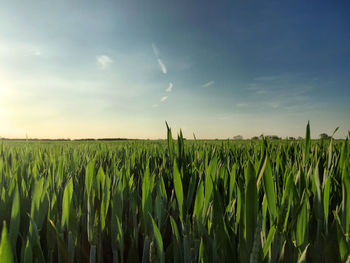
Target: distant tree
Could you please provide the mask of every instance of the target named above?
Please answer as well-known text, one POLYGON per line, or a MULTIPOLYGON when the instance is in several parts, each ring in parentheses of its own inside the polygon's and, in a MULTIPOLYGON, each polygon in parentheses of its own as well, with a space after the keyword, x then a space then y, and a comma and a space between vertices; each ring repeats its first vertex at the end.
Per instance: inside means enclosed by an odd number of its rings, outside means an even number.
POLYGON ((322 133, 319 135, 321 139, 330 139, 331 138, 328 134, 324 133, 322 133))
POLYGON ((250 139, 254 140, 258 140, 260 138, 258 136, 254 136, 250 139))
POLYGON ((276 135, 268 135, 264 137, 271 140, 276 140, 280 138, 276 135))
POLYGON ((288 137, 289 140, 295 140, 297 138, 293 137, 288 137))
POLYGON ((303 140, 303 137, 299 136, 298 137, 297 139, 299 140, 303 140))
POLYGON ((237 135, 232 138, 235 140, 243 140, 243 136, 239 135, 237 135))

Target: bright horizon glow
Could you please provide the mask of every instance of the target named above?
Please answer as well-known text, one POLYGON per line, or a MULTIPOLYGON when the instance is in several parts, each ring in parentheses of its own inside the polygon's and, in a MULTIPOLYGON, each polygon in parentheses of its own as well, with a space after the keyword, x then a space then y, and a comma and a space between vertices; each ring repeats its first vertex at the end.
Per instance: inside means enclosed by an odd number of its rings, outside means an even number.
POLYGON ((181 128, 185 137, 191 139, 194 133, 198 139, 225 139, 239 135, 248 138, 262 134, 269 135, 304 137, 306 124, 310 120, 312 138, 318 138, 319 134, 324 132, 331 135, 335 128, 341 126, 334 138, 346 138, 350 129, 350 90, 348 86, 350 82, 350 21, 348 3, 321 3, 317 1, 255 1, 247 3, 223 0, 214 5, 211 1, 181 1, 168 2, 153 0, 136 4, 131 1, 60 1, 48 2, 36 0, 26 2, 15 0, 3 2, 0 11, 0 137, 13 138, 82 138, 126 138, 157 139, 166 137, 165 120, 170 124, 174 138, 181 128))

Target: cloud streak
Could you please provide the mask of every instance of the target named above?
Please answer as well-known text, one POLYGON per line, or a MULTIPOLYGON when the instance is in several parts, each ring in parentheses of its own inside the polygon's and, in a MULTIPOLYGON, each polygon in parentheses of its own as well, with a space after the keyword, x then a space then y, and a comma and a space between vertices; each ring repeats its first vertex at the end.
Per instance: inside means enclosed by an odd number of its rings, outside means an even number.
POLYGON ((160 67, 161 71, 163 74, 167 74, 167 70, 166 66, 160 57, 158 48, 157 47, 153 42, 152 45, 153 52, 155 56, 160 67))
POLYGON ((160 102, 163 102, 168 99, 168 96, 163 96, 160 100, 160 102))
POLYGON ((165 65, 162 60, 158 58, 157 61, 160 67, 163 74, 166 74, 167 73, 167 69, 165 65))
POLYGON ((96 57, 97 64, 99 65, 101 69, 105 69, 108 68, 111 63, 113 63, 113 60, 109 57, 105 55, 100 55, 96 57))
POLYGON ((25 55, 23 56, 41 56, 42 54, 40 50, 36 48, 32 48, 34 49, 28 49, 25 55))
POLYGON ((237 102, 236 107, 243 108, 241 107, 246 107, 249 105, 246 103, 238 103, 237 102))
POLYGON ((173 84, 174 83, 170 82, 168 88, 167 87, 166 92, 171 92, 173 88, 173 84))
POLYGON ((152 43, 152 47, 154 54, 158 59, 159 57, 159 53, 158 49, 154 43, 152 43))
POLYGON ((267 105, 275 109, 276 109, 280 106, 280 102, 266 102, 267 105))
POLYGON ((210 81, 206 83, 201 86, 204 87, 204 88, 212 86, 215 82, 214 81, 210 81))

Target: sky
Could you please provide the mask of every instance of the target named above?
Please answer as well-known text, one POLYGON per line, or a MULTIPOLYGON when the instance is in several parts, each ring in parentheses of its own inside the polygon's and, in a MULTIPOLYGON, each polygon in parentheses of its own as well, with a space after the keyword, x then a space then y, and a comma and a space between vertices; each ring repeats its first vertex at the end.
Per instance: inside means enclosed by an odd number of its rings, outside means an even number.
POLYGON ((205 0, 177 1, 152 0, 92 1, 87 0, 27 1, 7 0, 2 2, 0 10, 0 136, 11 138, 91 138, 112 137, 157 139, 166 137, 166 120, 172 128, 174 136, 182 129, 185 138, 193 138, 193 133, 201 139, 230 138, 236 135, 243 135, 245 139, 257 135, 304 136, 306 124, 310 120, 312 137, 316 138, 323 132, 331 134, 336 127, 341 126, 335 137, 344 138, 350 129, 350 4, 346 1, 209 1, 205 0))

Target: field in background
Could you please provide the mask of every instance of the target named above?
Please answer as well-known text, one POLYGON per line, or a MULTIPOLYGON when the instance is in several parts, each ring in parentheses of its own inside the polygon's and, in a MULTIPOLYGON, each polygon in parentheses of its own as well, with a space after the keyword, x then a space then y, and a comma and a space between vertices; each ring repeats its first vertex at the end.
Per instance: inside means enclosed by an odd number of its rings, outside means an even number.
POLYGON ((283 140, 205 141, 183 140, 181 133, 174 142, 169 128, 167 141, 69 142, 26 142, 6 141, 0 142, 0 216, 2 232, 0 247, 0 262, 299 262, 338 262, 347 260, 350 253, 350 160, 348 140, 310 140, 310 131, 308 125, 305 140, 283 140))

